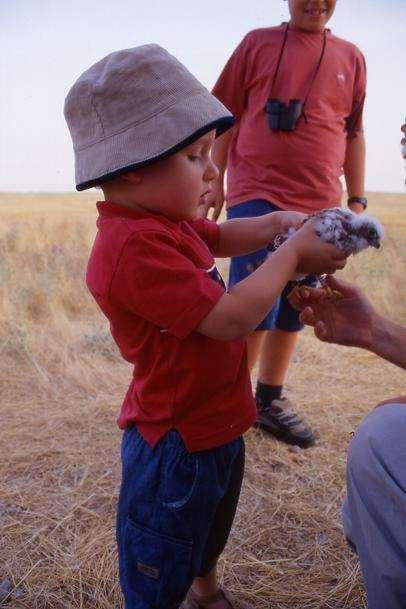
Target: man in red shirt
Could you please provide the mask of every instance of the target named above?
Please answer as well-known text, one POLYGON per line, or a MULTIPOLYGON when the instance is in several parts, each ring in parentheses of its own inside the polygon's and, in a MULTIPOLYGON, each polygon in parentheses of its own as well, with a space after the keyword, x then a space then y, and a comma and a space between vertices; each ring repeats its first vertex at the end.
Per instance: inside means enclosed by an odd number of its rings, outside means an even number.
MULTIPOLYGON (((214 143, 213 156, 220 173, 206 207, 214 207, 213 218, 217 220, 224 201, 223 180, 227 168, 227 218, 258 216, 278 209, 313 212, 340 204, 342 191, 340 177, 344 171, 347 187, 349 208, 358 214, 365 209, 364 184, 365 147, 362 125, 362 114, 365 95, 366 75, 364 57, 354 45, 333 35, 325 26, 334 12, 336 0, 289 0, 290 22, 279 26, 254 30, 247 34, 231 56, 213 90, 214 95, 226 105, 237 119, 235 126, 214 143)), ((306 447, 314 444, 314 436, 293 411, 292 405, 281 393, 299 330, 303 327, 286 298, 291 288, 287 286, 280 300, 248 340, 248 359, 251 368, 261 350, 256 397, 258 412, 257 424, 284 441, 306 447)), ((268 253, 264 250, 251 254, 231 259, 230 286, 242 280, 262 263, 268 253)))

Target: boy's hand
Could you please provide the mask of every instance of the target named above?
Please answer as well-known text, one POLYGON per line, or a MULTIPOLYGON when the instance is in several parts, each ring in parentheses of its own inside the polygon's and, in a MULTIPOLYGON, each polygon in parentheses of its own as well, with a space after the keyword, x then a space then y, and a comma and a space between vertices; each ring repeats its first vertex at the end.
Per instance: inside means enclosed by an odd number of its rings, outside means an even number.
POLYGON ((287 233, 290 228, 293 228, 297 230, 301 227, 303 223, 308 217, 308 215, 303 213, 292 211, 275 211, 277 212, 272 212, 266 215, 269 219, 273 236, 274 235, 282 234, 283 235, 287 233))
POLYGON ((291 237, 285 243, 282 247, 293 247, 298 261, 296 272, 304 275, 311 274, 332 274, 336 271, 345 267, 347 256, 336 247, 321 240, 317 235, 315 231, 316 219, 310 219, 291 237))
POLYGON ((200 206, 199 204, 198 213, 199 217, 207 217, 209 212, 210 208, 213 208, 212 216, 212 220, 216 221, 220 215, 224 202, 224 177, 219 175, 218 177, 211 182, 211 187, 210 191, 206 196, 204 201, 200 206))

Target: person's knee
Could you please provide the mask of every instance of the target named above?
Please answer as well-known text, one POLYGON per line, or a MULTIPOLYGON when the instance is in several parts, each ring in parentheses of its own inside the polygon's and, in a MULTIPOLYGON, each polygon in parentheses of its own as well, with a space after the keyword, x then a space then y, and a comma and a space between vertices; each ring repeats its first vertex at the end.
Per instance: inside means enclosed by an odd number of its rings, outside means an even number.
POLYGON ((399 397, 387 399, 377 404, 376 408, 387 405, 391 405, 395 404, 406 405, 406 396, 399 396, 399 397))
POLYGON ((349 447, 347 470, 350 475, 355 476, 360 482, 370 480, 373 473, 373 478, 380 469, 379 465, 388 464, 394 461, 398 462, 400 458, 406 457, 406 444, 404 440, 406 435, 406 405, 399 403, 386 403, 385 405, 372 411, 360 424, 349 447))

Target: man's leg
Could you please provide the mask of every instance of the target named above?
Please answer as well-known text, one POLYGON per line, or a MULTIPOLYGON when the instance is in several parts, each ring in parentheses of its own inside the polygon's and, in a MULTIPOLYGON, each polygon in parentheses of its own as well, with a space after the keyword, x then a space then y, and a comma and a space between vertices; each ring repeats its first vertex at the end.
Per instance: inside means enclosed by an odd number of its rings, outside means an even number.
MULTIPOLYGON (((264 249, 242 256, 232 257, 230 265, 228 286, 231 287, 243 280, 258 268, 262 264, 269 254, 268 249, 264 249)), ((264 215, 278 209, 276 206, 264 200, 252 200, 232 207, 227 210, 227 218, 230 219, 256 217, 264 215)), ((257 361, 268 326, 264 321, 247 339, 247 348, 248 366, 251 372, 257 361)), ((268 317, 273 314, 269 313, 268 317)))
POLYGON ((259 365, 258 380, 262 383, 274 386, 283 386, 286 376, 291 358, 295 349, 298 335, 298 332, 289 332, 275 328, 266 333, 262 346, 259 365))
POLYGON ((360 425, 350 445, 347 466, 347 490, 348 496, 343 505, 343 522, 346 535, 358 554, 368 598, 368 609, 403 609, 406 605, 406 412, 406 404, 387 404, 374 410, 360 425))
POLYGON ((263 330, 257 330, 250 335, 247 339, 247 355, 248 367, 251 373, 252 372, 260 354, 267 331, 263 330))
MULTIPOLYGON (((248 364, 251 370, 255 364, 260 349, 263 336, 269 334, 269 330, 281 330, 272 333, 274 338, 267 338, 264 342, 271 340, 271 344, 264 348, 264 354, 261 358, 260 371, 260 376, 255 394, 258 407, 258 416, 257 425, 264 429, 278 438, 289 443, 307 447, 314 444, 314 437, 312 433, 294 413, 288 400, 282 397, 282 387, 296 340, 296 332, 303 327, 298 318, 298 312, 292 308, 287 299, 287 295, 293 286, 287 285, 281 298, 277 300, 268 314, 248 340, 248 364), (276 378, 279 384, 273 384, 276 378), (266 380, 271 378, 271 384, 266 380)), ((254 271, 266 258, 270 253, 265 249, 247 255, 231 258, 229 281, 230 287, 243 280, 254 271)), ((232 207, 227 210, 228 219, 258 216, 280 210, 275 204, 262 200, 252 200, 232 207)))

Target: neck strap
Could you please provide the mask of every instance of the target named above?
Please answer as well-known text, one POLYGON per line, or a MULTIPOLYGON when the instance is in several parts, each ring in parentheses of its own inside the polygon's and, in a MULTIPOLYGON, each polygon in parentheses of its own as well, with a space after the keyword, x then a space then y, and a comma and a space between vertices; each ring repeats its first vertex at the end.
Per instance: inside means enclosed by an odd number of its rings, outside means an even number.
MULTIPOLYGON (((327 38, 327 33, 324 29, 322 47, 320 56, 318 61, 309 86, 303 102, 303 111, 307 101, 312 88, 314 82, 320 69, 325 53, 327 38)), ((289 28, 289 21, 285 27, 281 46, 276 69, 272 81, 269 97, 272 98, 272 94, 279 71, 285 49, 286 46, 289 28)))

